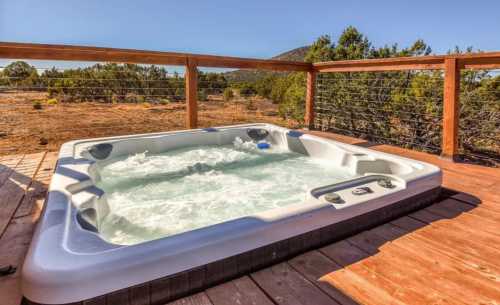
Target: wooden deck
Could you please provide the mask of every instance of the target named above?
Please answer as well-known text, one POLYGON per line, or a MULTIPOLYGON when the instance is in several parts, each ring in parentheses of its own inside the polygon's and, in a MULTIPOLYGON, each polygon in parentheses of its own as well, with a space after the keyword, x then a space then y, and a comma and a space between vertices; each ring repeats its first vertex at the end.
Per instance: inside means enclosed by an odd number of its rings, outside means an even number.
MULTIPOLYGON (((170 304, 204 304, 208 305, 239 304, 404 304, 500 304, 500 169, 488 168, 475 165, 450 163, 432 155, 385 145, 378 145, 347 137, 330 134, 318 133, 323 136, 436 164, 444 170, 444 187, 457 192, 427 208, 322 248, 303 254, 292 259, 179 300, 170 304)), ((47 186, 56 162, 56 154, 51 152, 26 155, 0 157, 0 266, 11 264, 20 266, 31 239, 35 223, 39 217, 47 186)), ((18 287, 19 271, 11 275, 0 277, 0 305, 19 305, 21 298, 18 287)))

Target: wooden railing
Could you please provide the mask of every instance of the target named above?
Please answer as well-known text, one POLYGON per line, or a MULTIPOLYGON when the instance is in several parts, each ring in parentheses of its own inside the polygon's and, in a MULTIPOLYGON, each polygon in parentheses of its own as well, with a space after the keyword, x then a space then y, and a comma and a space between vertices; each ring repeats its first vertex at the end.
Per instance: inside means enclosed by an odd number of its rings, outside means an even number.
POLYGON ((109 62, 184 66, 186 70, 185 79, 186 105, 186 128, 197 128, 197 67, 204 67, 246 69, 256 69, 278 71, 307 72, 305 122, 306 126, 310 126, 314 119, 314 103, 316 74, 320 72, 363 72, 417 70, 433 70, 440 69, 444 70, 444 100, 443 123, 442 157, 453 160, 458 153, 458 131, 460 76, 460 69, 500 69, 500 52, 483 53, 458 55, 407 57, 380 59, 339 61, 315 63, 257 59, 182 53, 76 46, 15 43, 0 42, 0 58, 9 59, 26 59, 47 60, 109 62))

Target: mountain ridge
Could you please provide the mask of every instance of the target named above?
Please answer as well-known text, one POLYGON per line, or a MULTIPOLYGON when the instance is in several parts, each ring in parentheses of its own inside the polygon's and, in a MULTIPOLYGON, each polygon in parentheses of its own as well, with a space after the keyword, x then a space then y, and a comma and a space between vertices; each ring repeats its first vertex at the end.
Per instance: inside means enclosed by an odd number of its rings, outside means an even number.
MULTIPOLYGON (((272 74, 277 74, 281 72, 274 72, 258 70, 237 70, 224 73, 225 78, 230 82, 236 83, 241 82, 252 82, 272 74)), ((297 61, 304 62, 306 55, 310 48, 310 46, 303 46, 278 54, 270 59, 276 60, 291 61, 297 61)))

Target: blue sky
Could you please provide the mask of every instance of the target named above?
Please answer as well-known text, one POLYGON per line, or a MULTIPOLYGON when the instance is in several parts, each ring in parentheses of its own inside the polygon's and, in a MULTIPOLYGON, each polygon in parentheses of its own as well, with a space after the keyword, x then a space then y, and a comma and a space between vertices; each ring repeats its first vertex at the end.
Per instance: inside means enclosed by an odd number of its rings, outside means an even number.
POLYGON ((485 51, 500 50, 500 0, 471 1, 447 0, 349 1, 322 0, 316 1, 274 1, 268 0, 228 1, 224 0, 196 1, 171 1, 147 0, 143 1, 93 0, 78 1, 66 0, 38 1, 34 0, 0 0, 0 41, 71 44, 215 54, 247 57, 268 58, 287 50, 312 43, 320 34, 330 34, 335 39, 347 25, 354 25, 377 46, 396 42, 401 46, 407 46, 418 38, 424 39, 432 48, 434 53, 441 54, 457 45, 463 48, 471 45, 485 51))

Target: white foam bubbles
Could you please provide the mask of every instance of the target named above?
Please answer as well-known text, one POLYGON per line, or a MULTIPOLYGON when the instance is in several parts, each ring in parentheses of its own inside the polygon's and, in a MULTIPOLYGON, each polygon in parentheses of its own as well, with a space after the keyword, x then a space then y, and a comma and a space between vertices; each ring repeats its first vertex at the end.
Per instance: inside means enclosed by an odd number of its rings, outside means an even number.
POLYGON ((104 220, 99 229, 104 238, 118 244, 133 244, 172 235, 279 207, 302 202, 310 188, 334 183, 349 176, 345 171, 302 155, 278 148, 262 151, 256 148, 254 143, 236 139, 234 145, 220 146, 200 146, 180 149, 150 156, 147 152, 116 160, 104 166, 101 171, 101 180, 98 186, 105 190, 107 200, 112 212, 104 220))

